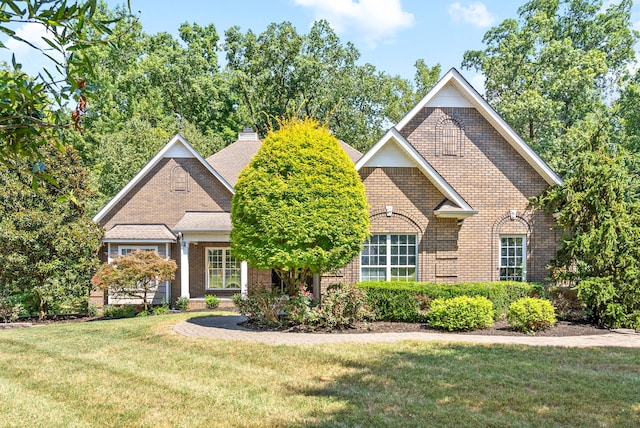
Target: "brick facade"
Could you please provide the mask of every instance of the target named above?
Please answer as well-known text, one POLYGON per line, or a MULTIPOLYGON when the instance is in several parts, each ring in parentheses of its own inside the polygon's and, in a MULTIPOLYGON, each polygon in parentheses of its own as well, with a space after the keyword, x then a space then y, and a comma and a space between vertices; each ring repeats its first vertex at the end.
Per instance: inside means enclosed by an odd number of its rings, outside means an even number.
MULTIPOLYGON (((418 168, 396 167, 365 167, 360 170, 370 206, 371 234, 417 234, 418 241, 417 280, 422 281, 450 282, 463 281, 493 281, 499 278, 499 236, 512 234, 523 235, 527 237, 527 281, 544 281, 547 275, 546 265, 555 255, 557 238, 552 217, 531 207, 530 198, 541 193, 549 185, 474 108, 424 108, 400 131, 406 139, 464 199, 478 213, 463 220, 435 217, 434 210, 445 198, 418 168), (446 121, 453 122, 458 128, 459 135, 442 135, 442 123, 446 121), (391 217, 386 215, 386 206, 393 206, 391 217), (511 218, 511 210, 516 210, 515 219, 511 218)), ((360 260, 356 259, 345 268, 340 281, 353 282, 360 280, 360 260)))

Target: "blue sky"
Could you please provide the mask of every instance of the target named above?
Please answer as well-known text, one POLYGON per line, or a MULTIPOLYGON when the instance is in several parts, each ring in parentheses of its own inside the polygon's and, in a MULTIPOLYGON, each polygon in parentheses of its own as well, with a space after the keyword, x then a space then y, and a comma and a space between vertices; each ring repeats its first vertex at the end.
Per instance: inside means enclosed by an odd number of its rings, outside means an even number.
MULTIPOLYGON (((267 0, 130 0, 133 13, 139 16, 145 33, 169 32, 176 35, 178 26, 184 22, 203 24, 214 23, 222 39, 225 30, 237 24, 243 32, 249 29, 261 33, 271 22, 290 21, 300 33, 307 33, 314 20, 323 18, 329 21, 343 42, 352 41, 361 53, 361 63, 371 63, 379 70, 413 79, 415 60, 422 58, 430 65, 441 64, 443 72, 452 67, 460 68, 463 54, 466 50, 483 48, 482 39, 488 29, 508 18, 517 18, 517 10, 526 0, 483 0, 479 1, 455 0, 267 0)), ((12 44, 11 49, 29 72, 38 67, 40 60, 22 47, 12 44)), ((460 70, 482 93, 482 77, 472 70, 460 70)), ((640 30, 640 5, 635 5, 632 17, 636 28, 640 30)), ((30 39, 37 38, 39 34, 32 28, 24 28, 22 35, 30 39)), ((125 0, 107 0, 112 8, 125 0)), ((6 50, 0 60, 10 58, 6 50)))

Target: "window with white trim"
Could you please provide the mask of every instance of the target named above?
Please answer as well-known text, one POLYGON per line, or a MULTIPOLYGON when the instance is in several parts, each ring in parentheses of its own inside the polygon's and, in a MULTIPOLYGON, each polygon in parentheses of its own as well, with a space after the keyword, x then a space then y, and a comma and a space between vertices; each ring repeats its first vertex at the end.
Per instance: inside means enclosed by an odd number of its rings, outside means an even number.
POLYGON ((118 247, 118 254, 122 256, 125 256, 136 250, 145 251, 153 251, 158 252, 158 246, 147 245, 135 246, 122 246, 122 245, 118 247))
POLYGON ((226 248, 206 248, 206 289, 241 289, 241 265, 239 260, 232 254, 230 249, 226 248))
POLYGON ((526 235, 512 235, 506 236, 504 235, 500 237, 500 258, 499 279, 503 280, 526 281, 526 235))
POLYGON ((366 241, 360 258, 361 264, 361 281, 416 281, 417 255, 417 239, 416 235, 404 234, 381 234, 379 235, 373 235, 366 241))

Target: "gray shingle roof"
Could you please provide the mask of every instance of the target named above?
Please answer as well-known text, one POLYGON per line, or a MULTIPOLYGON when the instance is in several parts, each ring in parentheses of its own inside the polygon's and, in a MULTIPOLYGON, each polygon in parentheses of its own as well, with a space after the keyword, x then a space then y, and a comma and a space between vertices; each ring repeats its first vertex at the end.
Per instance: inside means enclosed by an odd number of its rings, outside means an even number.
POLYGON ((131 224, 118 224, 106 232, 103 240, 104 242, 125 241, 143 241, 166 242, 176 242, 176 236, 170 231, 166 225, 162 224, 147 224, 143 225, 131 224))
POLYGON ((179 232, 231 232, 231 218, 229 212, 186 212, 174 227, 174 231, 179 232))

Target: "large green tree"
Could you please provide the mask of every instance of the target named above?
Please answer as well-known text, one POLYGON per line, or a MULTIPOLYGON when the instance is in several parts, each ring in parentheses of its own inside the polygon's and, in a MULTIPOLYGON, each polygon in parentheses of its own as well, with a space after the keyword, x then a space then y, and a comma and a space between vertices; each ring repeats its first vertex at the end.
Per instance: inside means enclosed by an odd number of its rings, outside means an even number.
POLYGON ((577 287, 578 295, 597 323, 611 327, 625 326, 638 328, 640 323, 640 205, 638 201, 639 181, 634 166, 638 161, 638 154, 630 154, 624 149, 626 136, 614 126, 616 121, 609 115, 591 114, 564 135, 562 141, 575 148, 570 157, 572 174, 565 178, 563 186, 554 186, 536 200, 536 204, 554 215, 563 233, 556 259, 552 263, 552 278, 562 284, 569 284, 577 287))
POLYGON ((626 0, 609 4, 605 10, 601 0, 531 0, 518 9, 519 19, 508 19, 487 32, 483 40, 487 47, 483 50, 466 51, 462 67, 480 70, 486 77, 486 98, 515 130, 561 173, 565 171, 569 147, 561 145, 558 138, 593 111, 602 108, 618 92, 630 65, 635 62, 634 45, 639 37, 632 27, 630 12, 632 1, 626 0))
POLYGON ((319 274, 342 267, 358 254, 369 233, 369 219, 364 187, 349 157, 329 131, 314 120, 294 120, 283 123, 279 130, 269 133, 258 152, 241 174, 236 185, 232 206, 232 225, 231 239, 233 254, 258 268, 275 270, 291 292, 296 284, 304 283, 311 274, 319 274))
POLYGON ((86 169, 76 151, 66 145, 61 150, 53 144, 40 148, 40 155, 56 185, 46 183, 37 190, 32 189, 30 171, 18 165, 6 166, 0 164, 0 290, 7 295, 18 295, 28 310, 44 316, 49 312, 71 311, 86 307, 89 295, 90 279, 98 264, 97 251, 104 231, 86 216, 82 202, 91 196, 86 169))
POLYGON ((352 43, 342 43, 326 21, 321 20, 314 23, 308 34, 299 34, 290 23, 271 24, 263 33, 256 35, 250 30, 243 34, 237 26, 226 31, 224 47, 233 90, 239 99, 238 110, 245 120, 262 134, 278 126, 278 118, 297 114, 301 117, 313 117, 327 122, 336 136, 361 150, 365 150, 375 143, 389 123, 399 120, 430 87, 434 73, 439 74, 439 66, 430 69, 420 60, 416 65, 418 71, 415 83, 380 71, 370 64, 357 65, 360 54, 352 43))

